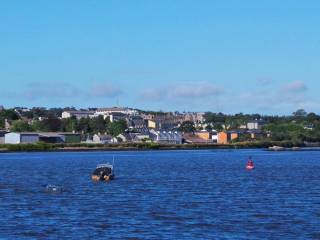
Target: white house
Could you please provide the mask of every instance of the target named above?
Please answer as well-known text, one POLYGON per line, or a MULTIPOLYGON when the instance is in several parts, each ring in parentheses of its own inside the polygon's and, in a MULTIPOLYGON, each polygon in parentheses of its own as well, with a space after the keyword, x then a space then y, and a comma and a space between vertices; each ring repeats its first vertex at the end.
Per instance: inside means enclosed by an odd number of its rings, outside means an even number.
POLYGON ((6 134, 5 135, 5 143, 8 144, 12 144, 29 143, 37 143, 39 140, 39 135, 38 133, 26 132, 11 132, 6 134))
POLYGON ((182 142, 182 137, 181 133, 177 132, 168 131, 156 131, 152 129, 151 131, 150 129, 150 135, 153 141, 160 143, 181 144, 182 142))
POLYGON ((109 135, 105 135, 95 134, 93 137, 93 143, 99 143, 104 144, 113 143, 117 143, 117 139, 109 135))
POLYGON ((211 135, 212 142, 217 143, 218 141, 218 132, 216 130, 212 130, 212 137, 211 135))
POLYGON ((266 122, 262 120, 255 120, 253 121, 247 122, 247 129, 252 130, 254 130, 255 128, 255 130, 263 128, 261 127, 266 124, 266 122))

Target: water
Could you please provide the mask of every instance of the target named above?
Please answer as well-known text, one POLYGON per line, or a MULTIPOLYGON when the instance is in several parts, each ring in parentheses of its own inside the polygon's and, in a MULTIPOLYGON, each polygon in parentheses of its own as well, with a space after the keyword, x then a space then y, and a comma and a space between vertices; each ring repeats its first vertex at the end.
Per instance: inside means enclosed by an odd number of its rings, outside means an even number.
POLYGON ((211 239, 320 239, 320 152, 269 152, 261 150, 220 150, 214 151, 168 151, 65 153, 16 153, 0 154, 0 238, 11 239, 90 239, 211 239), (89 177, 97 164, 112 160, 114 154, 116 161, 116 180, 108 183, 93 183, 89 177), (44 189, 44 184, 52 184, 63 186, 63 192, 51 193, 44 189), (245 171, 246 158, 252 156, 257 168, 252 171, 245 171))

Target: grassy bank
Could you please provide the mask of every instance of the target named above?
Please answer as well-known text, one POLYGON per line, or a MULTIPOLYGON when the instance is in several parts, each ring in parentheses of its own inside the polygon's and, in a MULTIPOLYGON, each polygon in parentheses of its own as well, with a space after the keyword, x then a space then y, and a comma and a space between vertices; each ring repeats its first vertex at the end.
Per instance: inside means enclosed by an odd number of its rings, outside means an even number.
POLYGON ((27 144, 0 144, 0 152, 8 152, 31 151, 99 151, 110 151, 133 150, 171 150, 180 149, 184 150, 191 149, 214 149, 255 148, 267 148, 273 146, 279 146, 287 148, 296 147, 303 147, 303 144, 289 141, 256 141, 254 142, 240 142, 221 145, 222 144, 169 144, 147 143, 132 143, 110 144, 88 144, 84 143, 72 144, 51 144, 47 143, 27 144))

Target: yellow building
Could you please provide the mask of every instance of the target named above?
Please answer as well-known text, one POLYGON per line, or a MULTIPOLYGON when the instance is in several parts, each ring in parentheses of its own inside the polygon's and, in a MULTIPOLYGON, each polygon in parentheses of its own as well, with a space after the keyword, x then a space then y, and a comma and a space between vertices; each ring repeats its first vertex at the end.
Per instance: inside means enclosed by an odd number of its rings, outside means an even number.
POLYGON ((157 125, 155 121, 151 120, 148 120, 148 125, 147 123, 148 128, 156 129, 157 125))

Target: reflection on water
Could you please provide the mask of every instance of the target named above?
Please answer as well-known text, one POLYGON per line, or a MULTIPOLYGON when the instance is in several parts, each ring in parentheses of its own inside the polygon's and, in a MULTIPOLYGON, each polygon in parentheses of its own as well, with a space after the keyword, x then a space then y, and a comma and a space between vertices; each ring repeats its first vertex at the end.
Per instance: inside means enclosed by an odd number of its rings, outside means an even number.
POLYGON ((285 152, 277 153, 260 150, 229 150, 207 151, 161 151, 102 153, 104 152, 82 153, 16 153, 0 155, 0 238, 77 238, 150 239, 320 239, 320 231, 318 222, 320 217, 320 152, 285 152), (93 183, 90 178, 90 174, 98 163, 111 161, 114 154, 116 161, 116 180, 106 183, 93 183), (43 190, 46 184, 53 184, 62 187, 63 191, 54 193, 43 190), (245 171, 246 160, 249 155, 253 157, 256 169, 252 171, 245 171))

